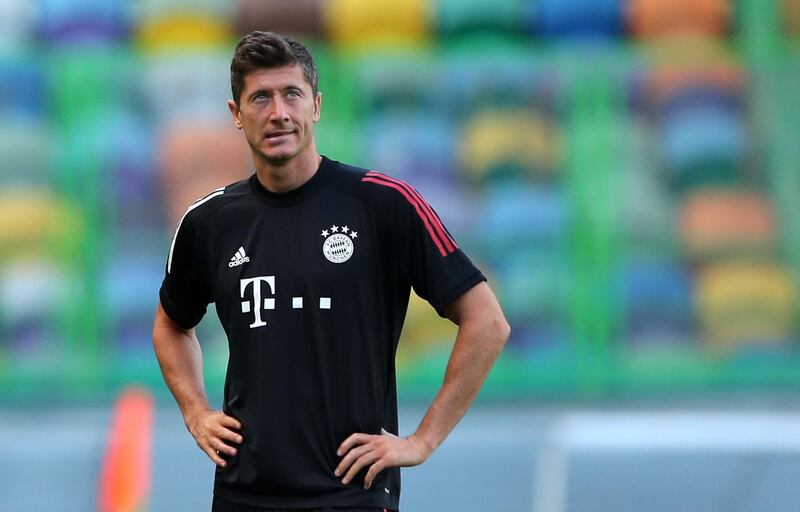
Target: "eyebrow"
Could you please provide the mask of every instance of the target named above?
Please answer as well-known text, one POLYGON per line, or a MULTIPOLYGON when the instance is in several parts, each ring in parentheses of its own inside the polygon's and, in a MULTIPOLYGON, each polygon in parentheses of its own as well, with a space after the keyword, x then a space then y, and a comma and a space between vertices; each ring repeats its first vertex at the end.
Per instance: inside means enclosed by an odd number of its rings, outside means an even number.
MULTIPOLYGON (((265 89, 261 88, 251 93, 248 97, 249 100, 252 100, 256 95, 261 94, 265 94, 269 95, 273 91, 269 89, 265 89)), ((296 90, 303 92, 302 87, 298 85, 294 84, 290 84, 280 89, 281 91, 296 90)))

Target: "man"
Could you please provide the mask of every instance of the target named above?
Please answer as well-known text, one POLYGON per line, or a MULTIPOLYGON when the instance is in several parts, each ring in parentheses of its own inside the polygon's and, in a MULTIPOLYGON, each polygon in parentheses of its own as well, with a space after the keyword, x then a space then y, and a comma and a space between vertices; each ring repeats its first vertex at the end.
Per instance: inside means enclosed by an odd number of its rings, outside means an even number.
POLYGON ((213 511, 273 510, 277 509, 398 510, 401 467, 418 465, 427 459, 466 412, 509 335, 509 327, 483 276, 463 254, 434 211, 411 186, 387 176, 348 166, 318 155, 314 140, 314 124, 319 120, 322 99, 312 58, 302 45, 278 34, 254 31, 238 42, 231 66, 232 100, 227 102, 235 123, 249 143, 256 171, 250 178, 216 190, 190 206, 178 226, 169 254, 153 331, 154 347, 166 382, 179 405, 191 435, 216 466, 213 511), (398 438, 394 356, 412 288, 459 328, 443 384, 415 433, 398 438), (193 329, 213 301, 228 338, 230 355, 221 412, 210 408, 203 386, 201 350, 193 329))

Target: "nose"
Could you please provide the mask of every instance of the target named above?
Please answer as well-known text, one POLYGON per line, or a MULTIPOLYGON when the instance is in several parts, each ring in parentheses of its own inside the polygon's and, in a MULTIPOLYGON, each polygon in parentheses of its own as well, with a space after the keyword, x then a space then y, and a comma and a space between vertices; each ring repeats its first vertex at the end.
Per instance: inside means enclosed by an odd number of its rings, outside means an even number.
POLYGON ((289 119, 288 109, 286 108, 286 104, 280 96, 276 96, 271 103, 270 115, 270 120, 279 121, 288 121, 289 119))

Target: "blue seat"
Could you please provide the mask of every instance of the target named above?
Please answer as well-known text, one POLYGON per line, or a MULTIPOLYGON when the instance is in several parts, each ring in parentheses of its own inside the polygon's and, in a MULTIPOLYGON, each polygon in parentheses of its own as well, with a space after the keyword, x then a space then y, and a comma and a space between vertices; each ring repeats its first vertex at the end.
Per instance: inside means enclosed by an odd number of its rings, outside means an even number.
POLYGON ((621 0, 538 0, 528 3, 530 26, 533 34, 549 38, 616 38, 622 34, 624 27, 624 11, 625 3, 621 0))
POLYGON ((152 319, 158 299, 157 293, 164 273, 164 258, 162 254, 136 254, 131 251, 124 254, 117 253, 110 259, 111 263, 105 270, 105 274, 101 280, 103 288, 103 303, 115 335, 115 342, 121 346, 137 345, 141 347, 150 347, 152 319))
POLYGON ((482 244, 500 256, 518 250, 523 246, 532 245, 545 250, 558 244, 566 234, 570 216, 570 211, 563 192, 558 187, 541 186, 507 183, 489 188, 485 193, 479 215, 481 219, 480 238, 482 244))
POLYGON ((693 283, 688 269, 677 263, 652 261, 635 263, 627 267, 621 279, 617 280, 619 284, 616 300, 620 302, 625 315, 625 340, 629 345, 682 344, 690 342, 697 337, 694 315, 695 308, 693 283))
POLYGON ((371 116, 363 121, 363 140, 366 144, 369 164, 377 170, 401 179, 412 181, 420 176, 441 175, 455 176, 454 163, 456 128, 447 117, 419 110, 397 110, 390 112, 384 109, 384 113, 371 116))
POLYGON ((641 307, 664 306, 685 311, 691 311, 692 305, 693 288, 689 270, 678 264, 652 262, 633 264, 627 267, 624 276, 622 297, 628 309, 635 309, 641 307))
POLYGON ((218 51, 175 55, 169 54, 149 56, 142 61, 139 82, 154 123, 164 126, 176 121, 191 119, 205 122, 212 121, 231 126, 230 114, 224 106, 231 94, 229 76, 219 70, 229 68, 231 58, 227 51, 218 51))
POLYGON ((19 54, 0 58, 0 117, 5 119, 16 118, 40 120, 46 116, 47 89, 49 85, 49 78, 40 60, 36 59, 31 55, 19 54))
POLYGON ((132 8, 128 2, 117 0, 39 0, 39 10, 38 31, 41 37, 48 41, 61 44, 70 42, 83 43, 90 41, 107 41, 120 40, 128 36, 132 23, 132 8))
POLYGON ((661 109, 663 114, 668 117, 673 112, 679 112, 690 109, 702 109, 710 106, 719 109, 733 113, 741 113, 745 110, 744 99, 738 91, 726 90, 721 89, 711 86, 695 85, 682 88, 676 91, 670 96, 665 98, 661 109))
POLYGON ((455 237, 456 242, 462 245, 472 239, 476 230, 481 229, 480 220, 476 218, 476 213, 473 207, 473 195, 468 192, 465 186, 456 180, 454 176, 440 174, 428 176, 416 175, 411 176, 408 181, 424 198, 434 209, 448 230, 455 237))
POLYGON ((665 117, 660 130, 664 163, 671 172, 679 174, 700 164, 711 163, 722 163, 736 166, 742 162, 750 143, 743 115, 724 107, 709 104, 701 106, 694 106, 680 110, 674 109, 665 117))
POLYGON ((48 263, 43 259, 30 260, 30 256, 27 262, 12 263, 0 262, 0 309, 3 313, 0 325, 0 334, 3 334, 0 348, 11 351, 15 365, 25 364, 26 360, 33 365, 46 365, 48 361, 53 362, 59 358, 58 350, 61 341, 58 337, 57 321, 70 301, 76 298, 69 295, 73 285, 74 276, 70 275, 69 269, 59 264, 48 263))

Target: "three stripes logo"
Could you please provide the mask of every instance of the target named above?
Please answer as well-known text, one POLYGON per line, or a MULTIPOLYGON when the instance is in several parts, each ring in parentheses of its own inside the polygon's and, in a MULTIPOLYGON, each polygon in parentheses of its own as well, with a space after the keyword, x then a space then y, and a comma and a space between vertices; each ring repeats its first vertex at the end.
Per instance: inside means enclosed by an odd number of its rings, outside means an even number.
POLYGON ((361 182, 367 182, 394 189, 400 193, 412 206, 421 220, 431 239, 443 258, 455 252, 459 247, 453 238, 444 226, 440 218, 433 209, 414 188, 404 182, 380 173, 370 171, 362 178, 361 182))
POLYGON ((238 266, 250 261, 250 258, 247 256, 243 247, 240 247, 232 258, 228 265, 231 268, 238 266))

